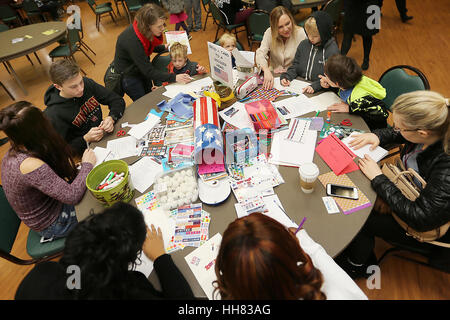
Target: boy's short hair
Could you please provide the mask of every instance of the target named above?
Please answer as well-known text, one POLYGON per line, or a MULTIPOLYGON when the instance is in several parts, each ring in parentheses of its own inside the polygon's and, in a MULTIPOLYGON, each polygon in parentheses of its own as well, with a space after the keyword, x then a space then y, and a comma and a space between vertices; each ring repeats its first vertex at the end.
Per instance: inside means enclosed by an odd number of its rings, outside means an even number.
POLYGON ((317 26, 316 19, 313 17, 309 17, 306 21, 304 27, 305 30, 308 35, 315 36, 320 36, 320 34, 317 26))
POLYGON ((237 41, 236 36, 234 34, 228 33, 224 33, 219 39, 219 45, 222 46, 228 41, 233 41, 236 46, 237 41))
POLYGON ((172 59, 179 57, 186 58, 187 58, 187 55, 188 49, 186 45, 180 43, 180 42, 176 42, 172 44, 170 48, 170 55, 172 59))
POLYGON ((346 89, 350 88, 355 85, 361 80, 362 76, 362 71, 360 66, 356 62, 353 58, 340 54, 335 54, 328 59, 325 64, 324 68, 324 72, 329 79, 333 82, 337 83, 340 87, 346 89))
POLYGON ((49 72, 50 76, 52 82, 60 86, 62 86, 64 82, 75 77, 80 73, 80 69, 78 65, 68 59, 63 59, 56 61, 51 64, 49 72))

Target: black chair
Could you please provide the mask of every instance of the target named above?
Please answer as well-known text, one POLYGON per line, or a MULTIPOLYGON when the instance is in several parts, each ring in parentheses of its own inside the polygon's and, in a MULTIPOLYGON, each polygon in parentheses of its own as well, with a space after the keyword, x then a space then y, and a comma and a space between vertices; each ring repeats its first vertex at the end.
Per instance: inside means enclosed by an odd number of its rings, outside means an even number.
POLYGON ((332 35, 335 37, 341 25, 342 20, 342 16, 344 1, 342 0, 330 0, 323 6, 321 10, 327 12, 331 17, 333 21, 333 26, 332 35))
MULTIPOLYGON (((383 100, 389 112, 396 98, 402 94, 419 90, 430 90, 430 85, 425 75, 417 68, 407 65, 397 65, 386 70, 381 76, 378 81, 386 90, 386 96, 383 100), (415 74, 413 75, 408 74, 406 71, 407 70, 415 74)), ((398 150, 388 155, 385 159, 391 157, 400 153, 400 149, 398 145, 387 146, 388 151, 394 150, 398 147, 398 150)))
POLYGON ((46 17, 45 16, 39 9, 39 8, 34 0, 24 0, 22 4, 23 4, 23 9, 25 12, 31 25, 33 18, 38 17, 45 22, 47 21, 46 17))
POLYGON ((18 21, 21 26, 23 25, 21 20, 17 13, 14 9, 7 5, 0 5, 0 20, 2 20, 5 24, 9 25, 11 23, 15 21, 18 21))
MULTIPOLYGON (((171 61, 170 52, 168 51, 164 51, 166 52, 159 53, 153 58, 151 62, 155 68, 162 72, 168 72, 167 67, 171 61)), ((163 82, 155 81, 154 80, 154 85, 157 86, 161 86, 163 82)))
POLYGON ((265 32, 270 26, 270 13, 266 11, 262 10, 254 10, 250 15, 247 20, 248 39, 248 43, 251 50, 253 47, 253 42, 261 42, 263 38, 265 32))
POLYGON ((117 24, 116 20, 114 19, 115 17, 114 11, 113 11, 111 2, 108 2, 100 4, 96 4, 95 0, 89 0, 87 1, 89 5, 89 6, 93 12, 96 16, 96 27, 99 32, 99 28, 101 17, 101 16, 105 14, 109 14, 114 23, 117 24))
POLYGON ((237 24, 227 24, 226 25, 224 16, 222 14, 219 9, 212 0, 210 3, 209 7, 211 11, 214 20, 218 27, 216 33, 214 41, 218 40, 218 34, 220 29, 222 28, 225 32, 227 31, 231 32, 234 30, 235 35, 237 40, 238 36, 238 32, 242 32, 247 30, 246 25, 244 22, 237 24), (244 27, 244 30, 237 31, 239 27, 244 27))
POLYGON ((202 0, 202 4, 204 9, 206 13, 205 23, 203 29, 205 32, 206 28, 208 17, 212 16, 211 10, 210 7, 211 0, 202 0))
POLYGON ((19 265, 28 265, 50 260, 55 258, 61 255, 63 251, 65 242, 64 238, 44 243, 40 243, 41 236, 36 232, 32 230, 29 231, 27 241, 27 252, 33 259, 23 259, 11 254, 11 251, 18 233, 21 221, 8 202, 4 193, 3 187, 0 185, 0 257, 19 265))

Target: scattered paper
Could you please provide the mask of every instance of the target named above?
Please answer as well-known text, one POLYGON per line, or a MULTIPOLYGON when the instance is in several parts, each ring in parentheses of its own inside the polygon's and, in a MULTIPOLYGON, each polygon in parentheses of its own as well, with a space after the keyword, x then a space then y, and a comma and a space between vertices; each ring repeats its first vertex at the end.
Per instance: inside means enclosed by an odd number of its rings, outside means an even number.
POLYGON ((303 90, 302 89, 310 85, 310 83, 303 81, 295 79, 291 81, 289 86, 285 86, 281 85, 281 82, 280 77, 276 77, 278 78, 274 78, 274 88, 283 91, 283 90, 298 94, 303 94, 303 90))
POLYGON ((322 199, 327 210, 328 214, 332 214, 339 213, 340 211, 335 201, 332 197, 322 197, 322 199))
POLYGON ((105 148, 99 147, 95 147, 93 150, 96 156, 96 160, 97 160, 95 167, 104 162, 107 157, 110 153, 111 151, 105 148))
POLYGON ((127 136, 127 137, 120 138, 108 141, 107 144, 107 149, 111 151, 114 155, 116 159, 120 159, 138 155, 138 150, 136 147, 136 143, 137 141, 135 137, 131 136, 127 136))
POLYGON ((239 102, 235 102, 234 104, 227 108, 219 112, 219 116, 220 115, 224 121, 238 128, 238 129, 249 128, 253 130, 253 125, 247 112, 245 108, 245 104, 239 102))
POLYGON ((131 181, 136 190, 143 194, 155 181, 157 175, 163 172, 162 165, 157 163, 150 157, 144 157, 129 167, 131 181))
POLYGON ((149 114, 147 120, 144 121, 138 124, 133 126, 128 132, 129 135, 132 136, 138 140, 143 138, 154 126, 160 122, 160 118, 156 116, 153 114, 149 114))
POLYGON ((368 144, 357 150, 353 149, 355 148, 350 147, 349 143, 355 138, 354 134, 351 134, 351 135, 343 139, 342 140, 342 141, 354 154, 360 158, 364 158, 365 154, 367 154, 376 162, 377 162, 384 158, 389 152, 385 149, 379 146, 378 146, 372 151, 369 149, 373 146, 369 144, 368 144))

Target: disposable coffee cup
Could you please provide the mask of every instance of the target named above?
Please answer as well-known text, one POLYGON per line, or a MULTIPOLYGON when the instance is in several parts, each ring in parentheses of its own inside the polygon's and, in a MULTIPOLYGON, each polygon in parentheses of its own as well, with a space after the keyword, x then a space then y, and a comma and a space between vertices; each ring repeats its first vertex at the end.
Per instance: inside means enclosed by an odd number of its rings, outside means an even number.
POLYGON ((299 168, 300 184, 301 188, 304 193, 312 193, 314 190, 315 183, 319 174, 319 169, 316 164, 312 163, 308 163, 301 165, 299 168))

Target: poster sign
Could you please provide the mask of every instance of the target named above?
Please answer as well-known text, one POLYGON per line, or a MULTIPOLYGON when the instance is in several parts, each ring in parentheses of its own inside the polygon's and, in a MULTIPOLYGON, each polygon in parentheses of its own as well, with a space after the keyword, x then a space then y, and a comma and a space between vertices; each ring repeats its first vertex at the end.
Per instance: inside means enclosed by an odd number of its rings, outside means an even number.
POLYGON ((211 75, 213 79, 218 81, 231 88, 233 88, 233 77, 232 58, 232 54, 228 51, 220 46, 213 44, 215 43, 208 42, 208 52, 210 65, 210 69, 211 75))

